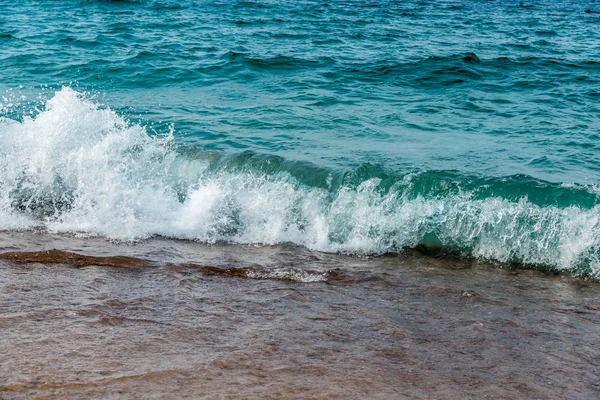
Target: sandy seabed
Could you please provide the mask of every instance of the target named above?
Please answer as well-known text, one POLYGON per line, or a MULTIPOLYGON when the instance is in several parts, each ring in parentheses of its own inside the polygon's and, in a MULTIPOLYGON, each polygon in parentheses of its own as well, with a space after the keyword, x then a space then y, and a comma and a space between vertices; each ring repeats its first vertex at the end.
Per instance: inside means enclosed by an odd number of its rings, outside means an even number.
POLYGON ((371 259, 319 253, 292 246, 204 245, 192 242, 153 239, 133 244, 111 243, 101 239, 69 237, 39 233, 0 232, 0 399, 41 398, 373 399, 600 399, 600 283, 576 278, 532 271, 501 268, 472 261, 443 259, 416 254, 371 259))

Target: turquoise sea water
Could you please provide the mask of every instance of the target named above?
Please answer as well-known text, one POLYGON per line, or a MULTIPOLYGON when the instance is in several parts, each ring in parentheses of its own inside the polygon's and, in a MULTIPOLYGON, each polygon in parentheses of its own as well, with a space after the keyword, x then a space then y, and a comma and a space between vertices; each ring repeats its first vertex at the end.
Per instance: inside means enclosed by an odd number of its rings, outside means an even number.
POLYGON ((128 240, 142 239, 157 235, 213 243, 294 243, 314 250, 366 254, 392 253, 423 246, 482 259, 600 276, 600 12, 600 1, 188 1, 32 1, 0 2, 0 230, 38 229, 128 240))

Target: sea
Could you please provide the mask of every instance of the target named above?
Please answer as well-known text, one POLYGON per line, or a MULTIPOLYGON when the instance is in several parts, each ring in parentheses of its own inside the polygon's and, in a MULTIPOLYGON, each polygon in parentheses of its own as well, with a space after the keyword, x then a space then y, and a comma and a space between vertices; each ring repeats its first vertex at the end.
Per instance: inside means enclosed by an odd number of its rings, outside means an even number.
POLYGON ((94 339, 110 363, 71 378, 89 380, 86 395, 118 394, 126 371, 134 388, 159 391, 196 376, 183 367, 168 373, 173 348, 194 349, 191 327, 203 326, 190 304, 229 320, 220 332, 203 332, 206 341, 227 337, 230 342, 205 348, 215 360, 242 344, 277 337, 296 350, 295 360, 314 343, 322 343, 322 364, 299 363, 285 373, 270 346, 231 360, 212 365, 202 376, 218 390, 239 395, 215 369, 232 372, 250 397, 265 398, 252 379, 272 378, 271 398, 310 398, 426 398, 486 397, 592 398, 599 393, 597 351, 600 263, 600 0, 247 0, 0 0, 0 241, 5 327, 26 324, 0 341, 19 352, 0 374, 13 374, 0 389, 11 395, 76 396, 76 386, 61 386, 55 378, 71 379, 40 346, 26 350, 28 333, 47 343, 63 343, 38 327, 40 308, 49 307, 55 329, 73 329, 59 359, 74 357, 85 365, 86 340, 94 339), (431 336, 446 329, 453 342, 483 334, 486 344, 455 362, 479 371, 463 382, 443 360, 458 356, 416 326, 410 333, 394 333, 411 312, 420 312, 431 336), (528 356, 494 352, 498 387, 484 386, 490 365, 478 357, 508 329, 514 329, 511 345, 521 346, 520 336, 536 342, 528 356), (555 340, 553 364, 548 366, 564 389, 554 393, 543 376, 534 384, 510 373, 550 362, 542 344, 555 340), (131 349, 147 345, 162 357, 163 376, 140 370, 159 362, 131 349), (25 360, 44 359, 56 368, 40 379, 25 360), (402 382, 412 381, 421 391, 399 392, 399 364, 430 375, 404 371, 402 382), (514 311, 525 304, 540 315, 532 334, 524 315, 514 311), (355 359, 362 359, 376 384, 369 386, 360 371, 348 372, 355 359), (94 336, 97 328, 130 330, 125 337, 94 336), (348 314, 320 315, 321 307, 335 302, 348 314), (249 361, 263 358, 273 362, 245 376, 249 361), (288 313, 310 313, 311 324, 285 319, 288 313), (411 345, 422 349, 412 363, 400 363, 411 345), (312 389, 298 389, 298 374, 311 374, 312 389), (246 296, 247 316, 235 319, 239 296, 246 296), (545 308, 559 301, 572 301, 561 315, 545 308), (149 339, 123 349, 114 344, 121 340, 129 344, 136 333, 149 339), (179 333, 172 338, 156 324, 176 325, 179 333), (106 370, 120 371, 122 380, 106 381, 106 370), (369 328, 389 336, 374 343, 369 328), (130 366, 118 352, 140 358, 130 366), (257 322, 266 314, 274 316, 266 327, 257 322), (321 374, 332 379, 325 386, 316 384, 321 374), (337 323, 325 332, 315 325, 337 323), (483 331, 497 321, 499 331, 483 331), (37 309, 38 314, 23 314, 25 308, 37 309), (426 364, 436 353, 440 363, 426 364), (171 339, 171 350, 158 345, 171 339), (252 341, 242 333, 258 332, 252 341))
POLYGON ((0 230, 34 229, 130 241, 159 236, 213 243, 275 244, 290 243, 318 251, 378 255, 421 246, 502 263, 515 263, 597 277, 600 271, 600 14, 587 13, 598 1, 331 1, 162 1, 3 1, 0 19, 0 230))

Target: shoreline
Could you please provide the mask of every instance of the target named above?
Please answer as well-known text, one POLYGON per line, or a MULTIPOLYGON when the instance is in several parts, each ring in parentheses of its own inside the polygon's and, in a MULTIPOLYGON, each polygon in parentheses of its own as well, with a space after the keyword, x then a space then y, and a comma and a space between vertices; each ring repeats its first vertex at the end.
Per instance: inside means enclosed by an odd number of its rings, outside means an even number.
POLYGON ((467 260, 451 260, 425 256, 387 257, 368 259, 318 253, 295 247, 210 246, 166 240, 152 240, 131 245, 117 244, 98 239, 65 238, 52 235, 2 233, 5 246, 0 253, 14 252, 17 246, 35 253, 49 246, 96 257, 139 257, 151 265, 132 268, 54 264, 0 260, 2 347, 7 350, 0 365, 0 398, 122 397, 141 398, 439 398, 591 398, 600 394, 598 337, 600 332, 600 285, 596 282, 526 270, 500 269, 467 260), (290 277, 306 278, 306 273, 325 278, 308 283, 290 277), (13 236, 10 247, 6 235, 13 236))
POLYGON ((12 260, 18 263, 32 263, 36 261, 31 257, 40 257, 39 263, 70 265, 76 267, 94 266, 133 267, 147 267, 158 266, 170 263, 177 264, 196 263, 197 257, 204 258, 208 256, 212 263, 204 266, 215 267, 226 267, 230 265, 222 259, 224 254, 236 254, 235 265, 252 265, 243 258, 248 255, 257 256, 252 258, 253 262, 260 265, 266 255, 268 263, 277 263, 273 260, 268 260, 269 254, 285 254, 291 256, 292 261, 305 265, 307 260, 320 270, 324 259, 328 264, 342 263, 359 264, 363 263, 387 264, 402 260, 428 260, 443 269, 486 269, 502 271, 513 274, 523 274, 529 272, 535 275, 567 278, 600 284, 600 277, 566 269, 545 265, 511 262, 503 262, 461 255, 456 251, 420 244, 413 248, 406 248, 397 253, 371 254, 357 254, 341 252, 326 252, 312 249, 293 243, 263 244, 221 242, 209 243, 193 240, 160 236, 133 240, 117 240, 100 236, 92 236, 67 233, 53 233, 43 230, 0 230, 0 259, 12 260))

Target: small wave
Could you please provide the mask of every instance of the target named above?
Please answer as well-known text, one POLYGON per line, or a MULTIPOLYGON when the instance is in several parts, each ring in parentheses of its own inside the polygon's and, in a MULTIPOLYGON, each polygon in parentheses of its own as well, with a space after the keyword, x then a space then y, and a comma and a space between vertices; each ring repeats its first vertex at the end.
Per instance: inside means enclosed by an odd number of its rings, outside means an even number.
MULTIPOLYGON (((0 260, 5 260, 17 264, 66 265, 75 268, 82 268, 94 266, 101 267, 136 269, 148 268, 153 265, 145 259, 125 256, 106 256, 102 257, 85 255, 56 249, 43 251, 29 252, 12 252, 0 253, 0 260)), ((205 274, 232 277, 238 277, 262 280, 278 280, 305 283, 311 283, 326 282, 331 279, 340 280, 341 275, 335 271, 326 271, 322 272, 309 270, 284 267, 278 267, 269 269, 259 266, 222 268, 210 266, 182 265, 194 269, 198 268, 205 274)))
POLYGON ((91 4, 98 3, 103 4, 103 3, 119 5, 138 4, 142 4, 144 3, 140 0, 82 0, 82 4, 91 4))
POLYGON ((230 58, 236 61, 241 59, 246 66, 263 70, 295 70, 307 68, 315 68, 333 64, 335 62, 333 58, 329 57, 323 57, 311 59, 280 55, 272 57, 252 57, 245 55, 240 56, 238 53, 229 53, 236 55, 230 58))
MULTIPOLYGON (((548 57, 526 57, 510 58, 506 57, 488 58, 480 58, 474 53, 468 52, 458 54, 439 56, 432 56, 414 61, 404 62, 399 63, 394 60, 380 60, 366 64, 345 65, 346 69, 341 77, 352 80, 380 82, 386 82, 393 85, 408 85, 417 87, 421 89, 432 89, 437 90, 441 87, 472 83, 494 79, 504 80, 507 73, 513 74, 519 72, 526 73, 532 77, 525 80, 525 84, 542 87, 553 86, 555 82, 543 78, 553 74, 560 74, 574 69, 593 74, 597 74, 599 64, 595 61, 578 61, 548 57)), ((530 44, 519 44, 507 43, 506 46, 524 46, 529 49, 530 44)), ((560 76, 561 82, 565 76, 560 76)))
POLYGON ((89 266, 100 266, 118 268, 143 268, 151 265, 142 259, 123 256, 113 256, 99 257, 83 255, 75 253, 52 249, 53 250, 34 252, 16 252, 0 253, 0 259, 19 264, 26 264, 37 263, 49 265, 58 264, 68 265, 77 268, 81 268, 89 266))
POLYGON ((354 171, 338 172, 273 156, 245 152, 231 155, 177 147, 171 134, 151 137, 143 126, 128 122, 109 108, 101 107, 70 88, 64 88, 48 101, 45 109, 34 117, 24 116, 21 122, 5 118, 0 124, 0 229, 42 229, 52 232, 66 232, 125 240, 136 240, 157 236, 214 242, 277 244, 289 242, 320 251, 359 254, 383 254, 421 246, 455 252, 465 256, 505 263, 515 263, 600 277, 600 194, 584 186, 552 184, 524 176, 498 178, 468 177, 452 171, 423 171, 406 174, 392 173, 381 166, 365 164, 354 171))

